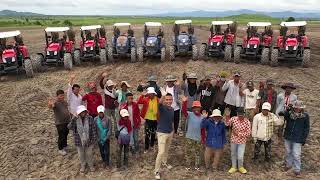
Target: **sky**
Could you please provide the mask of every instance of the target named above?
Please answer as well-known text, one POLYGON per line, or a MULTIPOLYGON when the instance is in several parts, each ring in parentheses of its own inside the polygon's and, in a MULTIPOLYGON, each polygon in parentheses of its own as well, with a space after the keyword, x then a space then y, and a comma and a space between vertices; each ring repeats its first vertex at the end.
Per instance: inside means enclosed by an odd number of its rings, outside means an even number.
POLYGON ((299 12, 305 12, 309 11, 314 12, 320 12, 320 0, 218 0, 220 1, 214 0, 49 0, 51 1, 43 0, 0 0, 0 10, 9 9, 9 10, 33 12, 50 15, 137 15, 156 14, 170 12, 181 12, 198 10, 215 11, 232 10, 247 9, 261 11, 285 11, 287 10, 299 12))

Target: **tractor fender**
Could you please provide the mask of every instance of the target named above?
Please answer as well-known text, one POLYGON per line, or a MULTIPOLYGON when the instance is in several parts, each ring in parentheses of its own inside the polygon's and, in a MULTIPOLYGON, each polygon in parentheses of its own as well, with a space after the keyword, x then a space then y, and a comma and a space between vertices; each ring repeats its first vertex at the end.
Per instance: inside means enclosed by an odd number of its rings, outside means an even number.
POLYGON ((36 53, 37 55, 41 55, 43 58, 44 60, 45 56, 42 54, 44 53, 36 53))
POLYGON ((278 46, 274 46, 271 48, 275 49, 279 49, 279 47, 278 46))
POLYGON ((207 43, 201 43, 202 45, 206 45, 207 47, 207 43))
POLYGON ((311 49, 309 46, 308 47, 304 47, 304 49, 311 49))

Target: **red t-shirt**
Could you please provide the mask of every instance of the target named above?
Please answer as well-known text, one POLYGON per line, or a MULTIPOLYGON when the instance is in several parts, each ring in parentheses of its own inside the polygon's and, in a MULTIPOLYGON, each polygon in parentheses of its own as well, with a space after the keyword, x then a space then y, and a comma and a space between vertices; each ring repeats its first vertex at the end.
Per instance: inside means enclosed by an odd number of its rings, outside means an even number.
POLYGON ((87 105, 87 108, 90 115, 95 115, 99 114, 97 112, 97 108, 99 105, 103 105, 102 101, 102 97, 100 93, 96 92, 91 92, 87 94, 82 97, 83 102, 84 101, 86 101, 87 105))
POLYGON ((268 96, 267 101, 271 104, 272 104, 273 92, 272 90, 268 90, 268 96))

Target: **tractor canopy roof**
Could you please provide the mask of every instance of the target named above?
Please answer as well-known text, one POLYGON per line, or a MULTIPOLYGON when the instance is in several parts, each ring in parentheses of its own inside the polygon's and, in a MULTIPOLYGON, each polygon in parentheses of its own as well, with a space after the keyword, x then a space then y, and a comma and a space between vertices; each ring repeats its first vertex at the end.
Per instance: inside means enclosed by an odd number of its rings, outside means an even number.
POLYGON ((19 30, 15 31, 11 31, 5 32, 0 32, 0 39, 5 38, 13 37, 17 36, 21 34, 19 30))
POLYGON ((62 32, 70 30, 70 28, 68 27, 47 27, 45 30, 45 32, 62 32))
POLYGON ((178 25, 183 24, 191 24, 192 22, 192 20, 176 20, 175 23, 176 24, 178 25))
POLYGON ((80 30, 89 30, 100 29, 103 27, 100 25, 92 25, 88 26, 82 26, 81 25, 80 30))
POLYGON ((235 23, 232 21, 212 21, 211 24, 214 25, 229 25, 235 23))
POLYGON ((115 23, 114 25, 115 27, 126 26, 131 26, 131 24, 129 23, 115 23))
POLYGON ((271 26, 272 25, 271 22, 249 22, 247 25, 247 26, 252 27, 262 27, 271 26))
POLYGON ((163 25, 159 22, 145 22, 145 26, 156 27, 160 27, 163 25))
POLYGON ((281 22, 280 26, 291 27, 295 27, 306 26, 307 24, 307 22, 305 21, 295 21, 293 22, 281 22))

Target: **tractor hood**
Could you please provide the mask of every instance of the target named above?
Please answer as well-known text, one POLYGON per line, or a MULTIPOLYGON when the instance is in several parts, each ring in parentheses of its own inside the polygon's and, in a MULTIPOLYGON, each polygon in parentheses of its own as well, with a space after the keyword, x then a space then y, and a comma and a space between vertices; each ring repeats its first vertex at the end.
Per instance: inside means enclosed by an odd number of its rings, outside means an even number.
POLYGON ((95 43, 94 40, 87 40, 86 42, 85 40, 84 47, 94 47, 95 43))
POLYGON ((61 48, 59 43, 52 43, 48 45, 47 50, 48 51, 59 51, 60 49, 61 48))
POLYGON ((298 42, 299 41, 295 38, 287 38, 286 42, 286 46, 297 46, 298 42))
POLYGON ((119 36, 117 39, 117 46, 126 46, 128 38, 125 36, 119 36))
POLYGON ((2 58, 0 60, 1 63, 8 63, 15 62, 16 60, 16 53, 14 49, 7 49, 3 51, 2 54, 2 58))
POLYGON ((223 40, 224 36, 225 35, 216 35, 212 37, 211 42, 221 42, 223 40))
POLYGON ((259 45, 260 43, 260 38, 258 37, 251 37, 248 42, 249 45, 259 45))
POLYGON ((151 37, 148 37, 146 41, 146 46, 155 46, 157 41, 157 37, 153 37, 155 36, 151 37))
POLYGON ((189 36, 186 34, 180 34, 178 37, 179 43, 189 43, 189 36))

